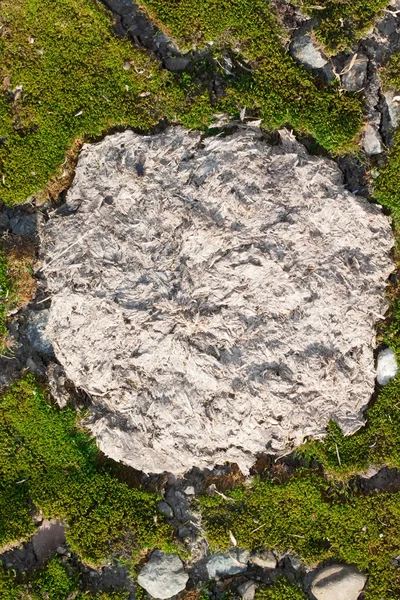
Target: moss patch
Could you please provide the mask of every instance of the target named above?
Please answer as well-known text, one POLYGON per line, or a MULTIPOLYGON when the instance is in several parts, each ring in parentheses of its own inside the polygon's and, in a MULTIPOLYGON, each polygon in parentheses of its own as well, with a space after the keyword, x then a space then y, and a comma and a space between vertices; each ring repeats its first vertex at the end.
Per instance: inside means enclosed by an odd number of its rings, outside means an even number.
POLYGON ((354 494, 349 487, 330 484, 317 472, 304 470, 296 473, 288 482, 280 484, 270 480, 264 481, 256 480, 251 489, 237 489, 225 494, 230 500, 219 497, 201 499, 204 521, 209 541, 213 549, 223 550, 230 547, 230 530, 240 546, 251 550, 275 548, 281 551, 290 551, 299 556, 307 563, 315 563, 330 558, 356 565, 369 576, 369 585, 366 595, 367 599, 396 598, 400 593, 400 573, 391 565, 391 560, 398 555, 400 523, 400 493, 366 496, 354 494))
POLYGON ((318 24, 316 34, 329 53, 333 54, 350 48, 359 38, 363 36, 383 13, 383 9, 389 5, 389 0, 319 0, 316 2, 313 0, 294 0, 293 4, 297 5, 308 15, 316 20, 318 24))
POLYGON ((265 587, 263 586, 256 590, 255 600, 307 600, 307 596, 298 585, 292 584, 284 578, 278 578, 274 583, 272 587, 265 587))
POLYGON ((100 592, 94 595, 87 591, 81 590, 80 573, 76 568, 58 558, 54 558, 47 563, 40 571, 36 572, 29 576, 23 577, 22 581, 16 579, 15 574, 0 568, 0 592, 2 600, 85 600, 127 600, 130 594, 124 590, 111 592, 100 592))
POLYGON ((220 69, 226 90, 226 97, 212 106, 208 89, 207 64, 202 65, 192 74, 174 75, 160 68, 159 63, 126 40, 119 39, 113 34, 110 16, 93 0, 24 0, 20 2, 0 0, 0 198, 9 203, 21 202, 49 185, 46 192, 55 195, 67 184, 80 141, 95 138, 115 126, 128 126, 141 130, 151 130, 163 117, 190 127, 204 128, 211 122, 213 113, 224 110, 237 116, 244 107, 264 118, 266 128, 275 128, 286 124, 315 136, 318 142, 332 152, 338 152, 352 145, 361 125, 362 109, 359 98, 340 93, 335 85, 326 90, 287 55, 283 47, 286 35, 278 26, 274 13, 264 0, 226 0, 216 3, 187 0, 181 2, 146 0, 146 6, 161 24, 187 45, 216 39, 215 53, 217 58, 223 46, 229 48, 238 60, 248 61, 248 66, 238 67, 234 80, 220 69), (245 69, 254 68, 253 74, 245 69))
POLYGON ((231 113, 237 107, 255 110, 264 121, 265 128, 274 129, 288 124, 299 131, 311 133, 323 147, 334 153, 354 147, 354 139, 360 127, 361 107, 359 98, 340 93, 336 84, 325 88, 291 58, 283 47, 289 36, 278 24, 274 11, 265 0, 224 0, 216 3, 205 0, 181 0, 178 4, 173 0, 142 0, 141 3, 155 22, 175 39, 183 48, 202 47, 208 42, 214 42, 214 51, 217 57, 224 49, 229 51, 235 62, 253 68, 252 74, 242 69, 241 74, 227 86, 227 96, 221 103, 221 109, 231 113))
MULTIPOLYGON (((57 170, 57 177, 64 178, 63 165, 68 148, 72 147, 76 139, 96 137, 113 126, 129 126, 143 130, 151 129, 163 116, 173 119, 177 110, 186 115, 186 102, 183 88, 174 83, 174 77, 159 68, 159 64, 125 40, 120 40, 112 33, 110 16, 93 1, 77 0, 52 1, 26 0, 16 3, 9 0, 0 0, 0 84, 3 88, 0 97, 0 197, 10 203, 20 202, 44 187, 57 170), (131 66, 128 71, 124 70, 124 64, 131 66)), ((207 106, 209 119, 212 107, 207 106)))
POLYGON ((88 562, 99 563, 111 555, 117 555, 122 552, 132 560, 138 555, 155 546, 167 550, 172 548, 172 531, 157 513, 157 495, 130 488, 97 467, 98 452, 94 442, 86 432, 77 427, 75 411, 68 409, 59 411, 49 404, 42 389, 36 384, 32 376, 28 376, 5 393, 0 400, 0 503, 2 518, 0 522, 0 546, 28 537, 34 530, 31 514, 33 506, 41 510, 45 517, 65 518, 68 524, 67 539, 72 549, 88 562))

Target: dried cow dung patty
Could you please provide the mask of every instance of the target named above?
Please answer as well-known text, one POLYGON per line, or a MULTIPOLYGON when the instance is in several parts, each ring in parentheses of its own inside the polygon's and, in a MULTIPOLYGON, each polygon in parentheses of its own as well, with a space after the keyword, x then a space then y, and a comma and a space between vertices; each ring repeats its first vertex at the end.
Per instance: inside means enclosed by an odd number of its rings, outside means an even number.
POLYGON ((173 127, 158 135, 142 137, 130 131, 106 137, 102 142, 83 147, 72 186, 68 193, 66 217, 54 214, 44 227, 43 269, 53 298, 47 331, 69 379, 92 395, 94 406, 89 424, 104 452, 146 472, 182 472, 194 465, 204 467, 227 461, 237 462, 244 470, 252 464, 257 453, 267 450, 280 451, 301 443, 306 436, 322 436, 327 422, 334 418, 348 435, 363 424, 360 409, 367 403, 374 388, 374 322, 385 309, 384 288, 393 266, 389 255, 393 242, 390 223, 379 208, 347 192, 342 185, 340 171, 332 161, 311 155, 285 131, 281 132, 281 143, 270 147, 257 130, 244 128, 230 136, 201 139, 199 134, 173 127))

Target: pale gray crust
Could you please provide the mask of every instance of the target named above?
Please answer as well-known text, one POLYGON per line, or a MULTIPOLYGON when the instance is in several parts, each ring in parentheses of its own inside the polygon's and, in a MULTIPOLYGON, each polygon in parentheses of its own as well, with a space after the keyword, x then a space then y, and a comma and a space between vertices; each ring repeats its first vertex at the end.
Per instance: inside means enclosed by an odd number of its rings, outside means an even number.
POLYGON ((96 406, 89 423, 104 453, 146 472, 184 472, 194 465, 206 468, 227 461, 237 462, 245 471, 262 451, 285 452, 308 437, 322 437, 329 419, 335 419, 348 435, 363 425, 361 410, 368 402, 374 387, 375 323, 385 310, 384 289, 393 265, 390 256, 393 240, 389 219, 374 205, 345 191, 338 166, 325 158, 310 156, 288 132, 281 132, 282 144, 270 147, 257 129, 243 128, 231 136, 208 138, 173 126, 163 133, 146 137, 127 131, 83 147, 63 215, 54 213, 43 229, 43 266, 52 300, 47 333, 67 377, 90 394, 96 406))

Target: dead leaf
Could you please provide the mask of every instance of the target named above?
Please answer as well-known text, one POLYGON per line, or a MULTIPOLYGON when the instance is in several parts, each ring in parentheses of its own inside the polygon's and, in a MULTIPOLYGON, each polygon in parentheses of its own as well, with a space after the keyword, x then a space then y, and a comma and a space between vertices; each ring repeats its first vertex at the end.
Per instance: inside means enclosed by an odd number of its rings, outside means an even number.
POLYGON ((2 90, 4 91, 8 91, 10 86, 10 76, 8 75, 3 78, 2 86, 2 90))

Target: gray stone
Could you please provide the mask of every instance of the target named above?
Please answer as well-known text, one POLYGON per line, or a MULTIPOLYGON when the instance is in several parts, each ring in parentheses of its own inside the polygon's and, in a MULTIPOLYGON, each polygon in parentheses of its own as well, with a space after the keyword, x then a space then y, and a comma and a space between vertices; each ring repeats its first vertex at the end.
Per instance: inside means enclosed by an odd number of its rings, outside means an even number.
POLYGON ((396 128, 400 122, 400 93, 395 90, 386 90, 384 94, 385 99, 388 109, 390 124, 392 128, 396 128))
POLYGON ((30 343, 38 353, 50 356, 54 356, 53 347, 46 330, 50 312, 47 308, 40 311, 29 311, 27 318, 27 335, 30 343))
POLYGON ((27 214, 22 212, 11 217, 9 222, 13 234, 20 236, 30 236, 34 235, 37 229, 37 214, 27 214))
POLYGON ((70 394, 67 388, 67 381, 64 370, 61 366, 53 362, 48 365, 47 370, 47 379, 51 394, 53 398, 57 403, 60 408, 64 408, 70 400, 70 394))
POLYGON ((163 62, 166 69, 173 72, 182 72, 188 69, 191 64, 191 60, 187 58, 183 57, 166 57, 163 62))
POLYGON ((316 43, 312 39, 310 33, 303 33, 295 36, 290 46, 291 53, 296 60, 308 67, 312 69, 321 69, 328 64, 328 60, 316 43))
POLYGON ((315 577, 312 583, 311 592, 316 600, 357 600, 367 581, 367 577, 356 569, 345 565, 332 565, 321 570, 315 577))
POLYGON ((254 582, 249 580, 249 581, 244 582, 241 586, 239 586, 237 591, 243 600, 254 600, 256 588, 256 586, 254 582))
POLYGON ((349 91, 355 92, 364 88, 367 76, 368 60, 367 56, 359 54, 354 62, 350 59, 346 65, 343 73, 341 77, 341 87, 349 91))
POLYGON ((166 554, 158 550, 154 550, 151 554, 150 559, 143 567, 138 577, 138 584, 142 587, 152 596, 157 599, 164 600, 176 595, 185 589, 189 577, 183 568, 183 564, 178 556, 171 554, 166 554))
MULTIPOLYGON (((324 157, 311 156, 287 131, 281 131, 279 144, 267 145, 260 131, 242 125, 233 135, 201 139, 201 135, 174 126, 159 135, 143 136, 127 131, 83 147, 65 209, 81 201, 78 213, 52 214, 43 227, 42 273, 52 298, 47 332, 68 380, 91 395, 94 407, 106 403, 111 415, 94 409, 88 423, 104 453, 146 472, 183 473, 193 466, 208 468, 230 461, 247 471, 259 451, 283 452, 302 443, 305 437, 324 436, 326 424, 333 418, 348 435, 364 424, 362 409, 368 402, 375 386, 374 323, 385 308, 385 285, 393 266, 390 254, 393 238, 390 222, 379 207, 344 190, 338 165, 324 157)), ((182 492, 182 513, 189 498, 182 492)), ((179 520, 176 505, 166 497, 179 520)))
POLYGON ((206 568, 208 573, 209 579, 221 578, 245 572, 248 566, 247 564, 250 559, 250 553, 246 550, 242 550, 237 548, 233 548, 228 552, 215 554, 211 556, 207 562, 206 568))
POLYGON ((300 558, 296 556, 289 556, 288 558, 291 566, 293 569, 296 572, 300 570, 302 565, 302 562, 300 558))
POLYGON ((36 534, 32 538, 33 549, 39 563, 43 563, 51 554, 56 552, 58 547, 65 543, 65 525, 59 521, 53 519, 49 520, 45 519, 40 526, 36 534))
POLYGON ((276 558, 271 551, 264 551, 251 556, 251 562, 257 566, 266 569, 272 569, 276 568, 277 564, 276 558))
POLYGON ((363 147, 367 155, 370 156, 382 153, 383 149, 382 140, 380 135, 376 127, 368 123, 364 129, 362 140, 363 147))
POLYGON ((398 369, 397 360, 395 354, 391 348, 387 348, 380 351, 378 355, 377 362, 377 380, 380 385, 385 385, 392 379, 396 376, 398 369))
POLYGON ((174 515, 173 511, 170 505, 164 501, 160 501, 159 503, 158 501, 158 508, 159 512, 169 519, 172 519, 174 515))

